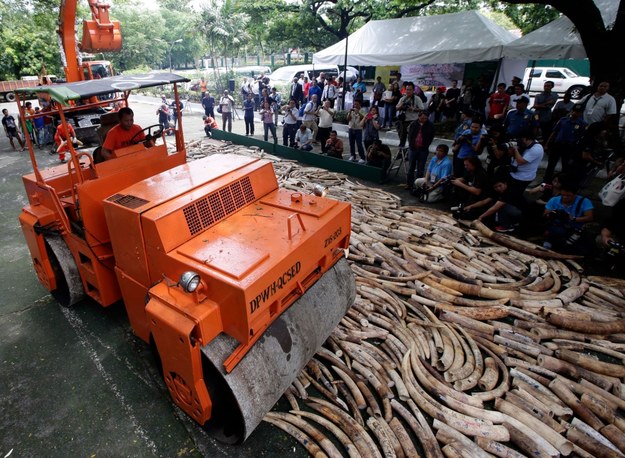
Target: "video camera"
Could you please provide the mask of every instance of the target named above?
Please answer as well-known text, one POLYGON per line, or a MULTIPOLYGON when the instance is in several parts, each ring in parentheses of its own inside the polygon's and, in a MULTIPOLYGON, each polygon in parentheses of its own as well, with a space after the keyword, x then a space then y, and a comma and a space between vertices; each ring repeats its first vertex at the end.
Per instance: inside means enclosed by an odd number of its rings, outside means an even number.
POLYGON ((419 187, 413 189, 412 194, 417 197, 420 202, 427 202, 429 193, 435 189, 442 186, 446 185, 454 179, 454 175, 450 175, 445 177, 438 182, 435 186, 430 186, 426 183, 419 187))

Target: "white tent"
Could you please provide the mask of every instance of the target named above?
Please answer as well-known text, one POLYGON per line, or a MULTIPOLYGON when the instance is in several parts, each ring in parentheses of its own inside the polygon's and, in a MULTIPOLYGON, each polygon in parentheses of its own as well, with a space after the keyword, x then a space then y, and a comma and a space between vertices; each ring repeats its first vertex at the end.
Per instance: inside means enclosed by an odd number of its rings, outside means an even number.
POLYGON ((502 56, 503 45, 513 41, 515 36, 476 11, 468 11, 459 13, 431 16, 371 21, 345 39, 313 55, 313 64, 344 64, 346 41, 348 42, 347 59, 348 65, 382 65, 462 63, 495 60, 502 56))
POLYGON ((542 58, 555 59, 583 59, 587 57, 584 47, 574 26, 567 17, 563 16, 505 46, 503 53, 506 58, 517 59, 538 59, 542 58))
MULTIPOLYGON (((565 15, 540 28, 504 46, 504 58, 516 59, 583 59, 587 57, 584 47, 574 25, 565 15)), ((602 16, 604 23, 608 26, 613 25, 620 1, 612 0, 594 0, 602 16)))

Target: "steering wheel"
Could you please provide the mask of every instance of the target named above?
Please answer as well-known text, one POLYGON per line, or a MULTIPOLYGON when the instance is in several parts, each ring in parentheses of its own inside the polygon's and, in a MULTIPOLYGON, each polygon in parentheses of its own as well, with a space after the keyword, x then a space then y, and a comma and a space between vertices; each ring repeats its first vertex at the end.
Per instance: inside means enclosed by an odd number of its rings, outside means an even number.
POLYGON ((163 130, 160 124, 156 124, 147 127, 138 132, 131 138, 130 143, 133 145, 140 143, 149 141, 157 138, 162 136, 163 130), (148 132, 144 139, 137 139, 143 132, 148 132), (153 128, 158 129, 152 133, 153 128))

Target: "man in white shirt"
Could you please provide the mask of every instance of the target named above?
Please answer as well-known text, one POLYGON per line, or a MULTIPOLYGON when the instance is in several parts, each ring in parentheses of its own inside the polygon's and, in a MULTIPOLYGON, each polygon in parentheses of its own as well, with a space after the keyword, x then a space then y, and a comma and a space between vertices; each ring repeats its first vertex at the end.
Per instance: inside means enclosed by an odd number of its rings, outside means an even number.
POLYGON ((615 116, 617 112, 616 100, 608 92, 611 85, 607 82, 601 82, 598 86, 596 92, 587 96, 581 103, 585 106, 583 117, 585 122, 589 125, 593 123, 604 121, 608 121, 610 117, 615 116))
POLYGON ((326 154, 326 143, 330 136, 332 129, 334 110, 332 110, 331 105, 329 100, 326 100, 318 111, 319 120, 318 125, 318 129, 317 140, 321 143, 322 154, 326 154))
POLYGON ((311 129, 307 129, 305 125, 301 125, 295 136, 296 147, 304 151, 311 151, 313 148, 312 143, 313 139, 311 129))
POLYGON ((313 141, 316 139, 318 128, 316 120, 317 114, 319 109, 317 101, 317 94, 314 94, 311 99, 306 105, 304 111, 304 115, 302 119, 302 124, 306 127, 312 130, 313 134, 313 141))
POLYGON ((295 146, 295 138, 297 130, 297 126, 298 110, 296 107, 296 101, 293 99, 291 99, 288 104, 281 109, 284 113, 283 128, 283 145, 293 147, 295 146))
POLYGON ((510 179, 508 185, 508 190, 512 194, 521 196, 527 187, 536 177, 537 171, 543 157, 544 153, 542 145, 535 141, 535 136, 533 130, 529 129, 520 134, 518 147, 510 146, 508 151, 511 157, 511 166, 510 179))

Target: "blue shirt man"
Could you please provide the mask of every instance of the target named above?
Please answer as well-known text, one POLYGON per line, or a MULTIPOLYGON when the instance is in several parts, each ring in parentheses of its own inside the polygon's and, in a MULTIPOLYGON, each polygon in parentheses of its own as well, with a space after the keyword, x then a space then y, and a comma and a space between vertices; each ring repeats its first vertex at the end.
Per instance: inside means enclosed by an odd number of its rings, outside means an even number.
POLYGON ((312 100, 313 95, 317 94, 317 100, 321 100, 322 93, 322 89, 318 86, 317 80, 313 79, 310 86, 308 94, 308 100, 312 100))
POLYGON ((560 119, 554 128, 553 133, 553 141, 558 144, 567 145, 577 145, 583 136, 585 131, 586 124, 581 115, 584 108, 580 105, 576 105, 569 115, 560 119))
POLYGON ((428 166, 426 176, 429 180, 429 184, 433 184, 442 179, 452 175, 452 162, 448 156, 447 157, 447 152, 443 150, 439 147, 436 151, 436 156, 432 158, 428 166), (439 148, 441 153, 439 155, 439 148), (442 154, 442 158, 440 157, 442 154))
POLYGON ((486 130, 482 129, 481 125, 477 122, 473 122, 470 128, 462 132, 460 142, 460 148, 458 152, 458 159, 464 159, 468 157, 479 155, 481 151, 476 150, 479 149, 478 145, 483 135, 486 135, 486 130))
POLYGON ((517 108, 509 111, 505 119, 504 124, 505 131, 508 138, 515 139, 523 132, 531 128, 535 128, 537 123, 534 118, 534 112, 527 108, 529 101, 527 97, 523 96, 516 100, 517 108))
POLYGON ((468 114, 462 113, 461 114, 461 122, 454 132, 454 141, 458 140, 458 139, 462 134, 465 131, 469 129, 472 123, 472 118, 468 114))

